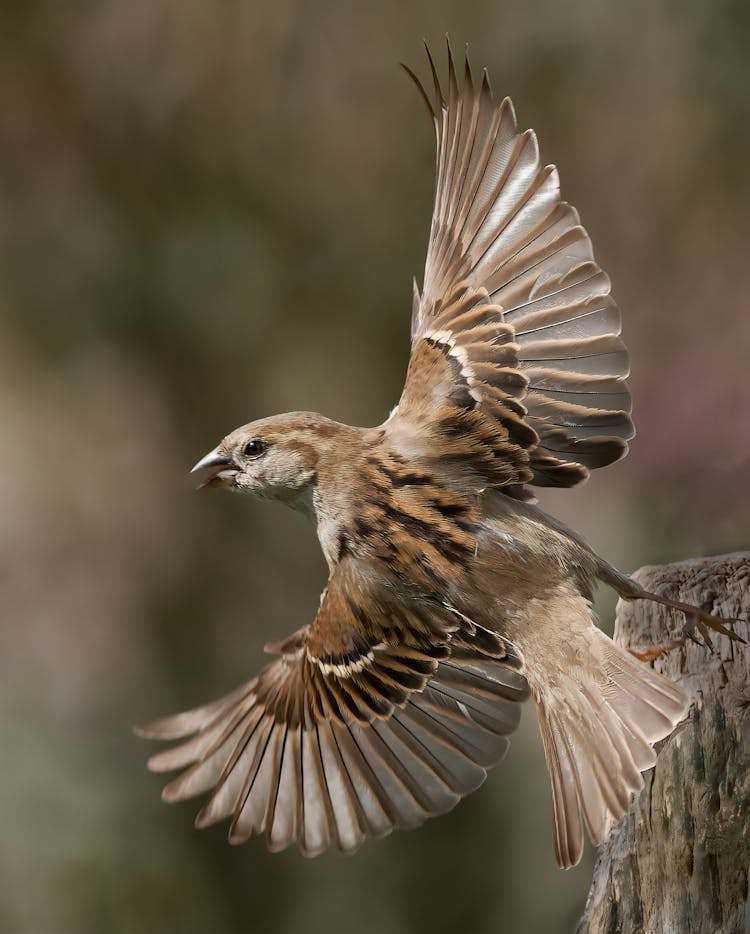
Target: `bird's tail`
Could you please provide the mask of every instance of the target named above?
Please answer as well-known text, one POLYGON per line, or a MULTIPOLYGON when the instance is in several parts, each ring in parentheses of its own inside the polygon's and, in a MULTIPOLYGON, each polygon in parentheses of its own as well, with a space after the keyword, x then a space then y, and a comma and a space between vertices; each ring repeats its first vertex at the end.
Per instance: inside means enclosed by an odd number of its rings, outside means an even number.
POLYGON ((537 687, 529 677, 536 703, 552 788, 557 862, 566 869, 579 862, 583 846, 583 823, 595 845, 601 842, 628 811, 631 795, 643 788, 642 772, 655 764, 654 743, 671 733, 677 723, 685 717, 689 704, 684 691, 614 644, 604 633, 592 626, 574 633, 570 641, 556 653, 555 671, 547 671, 543 682, 537 687))

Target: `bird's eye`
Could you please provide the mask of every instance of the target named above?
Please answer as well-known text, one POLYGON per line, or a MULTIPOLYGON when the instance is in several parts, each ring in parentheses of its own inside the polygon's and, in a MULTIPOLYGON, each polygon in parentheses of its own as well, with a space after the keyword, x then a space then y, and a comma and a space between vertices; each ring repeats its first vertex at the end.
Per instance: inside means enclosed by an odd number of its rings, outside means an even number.
POLYGON ((261 438, 256 438, 249 441, 245 446, 242 453, 247 457, 256 457, 265 452, 267 445, 261 438))

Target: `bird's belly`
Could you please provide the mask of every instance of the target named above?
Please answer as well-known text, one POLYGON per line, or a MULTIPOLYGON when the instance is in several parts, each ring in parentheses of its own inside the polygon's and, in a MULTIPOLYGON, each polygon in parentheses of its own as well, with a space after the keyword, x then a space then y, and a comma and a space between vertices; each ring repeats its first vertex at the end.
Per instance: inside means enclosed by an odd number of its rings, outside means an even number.
POLYGON ((493 630, 514 642, 525 641, 526 631, 547 605, 553 606, 556 594, 577 590, 574 582, 566 572, 564 563, 548 549, 533 547, 533 543, 518 538, 509 532, 490 528, 479 538, 476 555, 459 589, 463 599, 458 609, 481 625, 493 630))

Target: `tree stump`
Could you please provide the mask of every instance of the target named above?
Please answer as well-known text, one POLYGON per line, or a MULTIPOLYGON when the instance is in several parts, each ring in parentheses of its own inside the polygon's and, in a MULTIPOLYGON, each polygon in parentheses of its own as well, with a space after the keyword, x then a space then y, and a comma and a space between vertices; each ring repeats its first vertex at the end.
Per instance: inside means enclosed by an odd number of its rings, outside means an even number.
MULTIPOLYGON (((690 642, 658 659, 654 667, 684 687, 694 699, 688 717, 662 745, 655 768, 644 776, 645 787, 623 822, 600 848, 585 911, 577 934, 742 934, 750 931, 748 876, 750 861, 750 647, 713 634, 713 651, 690 642)), ((733 630, 750 642, 750 551, 641 569, 633 576, 650 591, 691 603, 722 617, 739 619, 733 630)), ((641 650, 668 643, 683 624, 677 613, 647 601, 619 602, 614 640, 627 648, 641 650)))

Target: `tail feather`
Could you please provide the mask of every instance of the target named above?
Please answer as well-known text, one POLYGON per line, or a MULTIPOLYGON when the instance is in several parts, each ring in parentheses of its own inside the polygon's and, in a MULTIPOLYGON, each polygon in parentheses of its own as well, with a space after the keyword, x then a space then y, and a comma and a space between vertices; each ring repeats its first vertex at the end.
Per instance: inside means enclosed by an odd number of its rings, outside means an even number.
POLYGON ((561 867, 573 866, 579 861, 583 848, 583 831, 577 790, 579 783, 575 762, 575 756, 568 743, 560 718, 555 711, 547 709, 538 704, 540 726, 552 789, 555 847, 556 859, 561 867))
POLYGON ((688 699, 681 689, 630 656, 594 627, 579 635, 589 644, 575 648, 576 663, 560 668, 552 689, 540 685, 534 692, 552 788, 556 855, 559 865, 565 868, 578 864, 582 852, 584 823, 594 843, 599 844, 627 812, 632 794, 643 787, 642 771, 652 767, 656 759, 653 744, 668 735, 687 712, 688 699))

